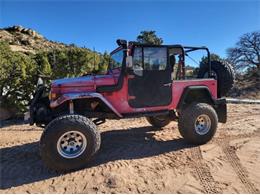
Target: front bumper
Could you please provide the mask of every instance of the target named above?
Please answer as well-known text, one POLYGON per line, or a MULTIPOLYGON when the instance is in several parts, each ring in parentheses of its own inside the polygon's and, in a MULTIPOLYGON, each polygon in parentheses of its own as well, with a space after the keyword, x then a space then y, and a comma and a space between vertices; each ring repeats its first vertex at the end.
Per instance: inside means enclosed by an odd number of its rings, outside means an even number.
POLYGON ((37 118, 36 116, 37 110, 39 106, 38 104, 39 104, 42 98, 42 96, 46 88, 46 87, 42 85, 37 88, 33 98, 30 104, 29 111, 30 112, 26 112, 24 116, 24 120, 28 120, 26 121, 30 123, 30 125, 32 125, 36 122, 37 124, 37 118))
POLYGON ((24 122, 26 123, 30 123, 30 112, 25 112, 24 115, 24 122))

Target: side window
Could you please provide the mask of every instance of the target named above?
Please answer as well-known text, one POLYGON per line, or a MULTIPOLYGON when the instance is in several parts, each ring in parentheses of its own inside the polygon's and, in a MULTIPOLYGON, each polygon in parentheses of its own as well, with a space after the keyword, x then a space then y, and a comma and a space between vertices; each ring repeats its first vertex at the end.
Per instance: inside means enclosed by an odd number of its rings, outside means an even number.
POLYGON ((181 79, 181 75, 182 67, 180 63, 180 58, 183 54, 183 53, 182 49, 178 48, 170 48, 169 51, 169 62, 171 69, 172 72, 171 75, 172 80, 179 80, 181 79))
POLYGON ((153 47, 144 47, 144 69, 147 70, 165 70, 167 67, 167 48, 165 47, 159 47, 161 48, 153 47))
POLYGON ((136 47, 134 50, 133 66, 133 69, 136 70, 141 70, 143 69, 142 65, 143 67, 142 62, 142 48, 140 47, 136 47))
POLYGON ((188 79, 196 79, 198 76, 198 74, 200 66, 200 62, 203 61, 207 62, 207 54, 205 50, 199 50, 195 51, 186 53, 185 72, 185 78, 188 79))
POLYGON ((118 68, 122 66, 122 64, 124 53, 123 55, 123 50, 121 50, 111 55, 110 64, 111 69, 118 68))

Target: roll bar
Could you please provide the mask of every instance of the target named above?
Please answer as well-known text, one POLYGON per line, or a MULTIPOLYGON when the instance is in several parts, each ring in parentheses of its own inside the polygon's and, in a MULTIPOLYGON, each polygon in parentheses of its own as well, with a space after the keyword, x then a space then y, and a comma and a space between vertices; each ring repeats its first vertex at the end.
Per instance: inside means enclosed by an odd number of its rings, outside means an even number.
POLYGON ((185 56, 187 56, 187 53, 192 52, 198 50, 206 50, 208 59, 209 75, 209 76, 213 75, 211 73, 211 65, 210 52, 208 48, 204 46, 197 47, 191 46, 184 46, 179 44, 171 45, 158 45, 148 44, 144 44, 137 42, 131 41, 130 40, 129 45, 140 46, 144 46, 148 47, 146 46, 157 47, 155 46, 160 47, 160 46, 165 47, 171 47, 180 48, 182 51, 184 55, 183 56, 183 60, 185 63, 185 56))
POLYGON ((208 48, 204 46, 200 47, 185 46, 183 46, 185 55, 186 55, 186 53, 192 52, 198 50, 206 50, 208 57, 209 74, 211 77, 211 61, 210 52, 208 48))

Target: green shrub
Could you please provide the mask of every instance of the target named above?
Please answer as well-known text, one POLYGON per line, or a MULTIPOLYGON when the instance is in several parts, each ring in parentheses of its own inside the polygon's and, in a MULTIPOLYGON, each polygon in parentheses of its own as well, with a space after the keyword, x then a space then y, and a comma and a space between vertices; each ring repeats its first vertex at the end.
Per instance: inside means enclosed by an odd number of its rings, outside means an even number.
POLYGON ((106 53, 102 54, 83 48, 79 48, 72 46, 61 49, 55 49, 48 51, 40 51, 35 54, 28 55, 18 52, 11 51, 11 50, 8 44, 4 42, 0 42, 0 106, 10 109, 13 108, 20 112, 24 112, 35 90, 35 85, 39 76, 49 77, 49 81, 52 79, 80 76, 84 74, 93 72, 98 73, 102 73, 106 72, 109 60, 109 55, 106 53))
POLYGON ((0 98, 1 102, 0 102, 2 107, 10 108, 14 108, 20 111, 25 111, 25 105, 27 104, 31 97, 34 87, 36 67, 36 63, 31 57, 21 53, 11 51, 8 45, 4 42, 0 42, 0 94, 1 94, 0 98))

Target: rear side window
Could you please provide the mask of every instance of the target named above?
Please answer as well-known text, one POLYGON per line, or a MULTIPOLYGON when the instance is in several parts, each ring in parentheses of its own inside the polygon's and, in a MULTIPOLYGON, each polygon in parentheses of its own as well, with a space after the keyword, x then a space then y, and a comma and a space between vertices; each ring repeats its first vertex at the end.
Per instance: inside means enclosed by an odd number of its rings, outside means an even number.
POLYGON ((144 47, 144 69, 147 70, 165 70, 167 67, 167 48, 165 47, 160 48, 154 47, 144 47))
POLYGON ((142 47, 136 47, 134 51, 133 66, 134 69, 153 70, 165 70, 167 67, 167 48, 165 47, 146 47, 140 48, 142 47))

